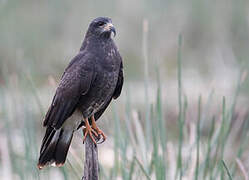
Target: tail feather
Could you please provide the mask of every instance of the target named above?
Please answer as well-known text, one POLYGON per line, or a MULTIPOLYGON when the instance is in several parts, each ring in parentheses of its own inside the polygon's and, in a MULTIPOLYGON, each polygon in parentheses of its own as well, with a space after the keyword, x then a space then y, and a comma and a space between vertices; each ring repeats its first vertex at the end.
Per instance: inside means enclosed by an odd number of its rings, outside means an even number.
POLYGON ((73 135, 73 131, 71 130, 66 130, 62 129, 56 130, 52 127, 48 127, 47 129, 44 137, 42 143, 38 165, 37 165, 39 169, 41 169, 45 166, 54 163, 57 165, 55 166, 60 166, 64 164, 66 159, 66 158, 73 135))
POLYGON ((51 142, 51 140, 53 137, 56 131, 57 130, 53 130, 55 129, 51 127, 47 127, 45 135, 43 139, 40 151, 40 154, 42 154, 46 148, 51 142))
POLYGON ((71 142, 73 135, 73 131, 66 130, 62 130, 62 136, 61 134, 60 139, 57 144, 55 154, 54 153, 55 161, 56 165, 59 166, 63 165, 65 162, 66 158, 71 142))

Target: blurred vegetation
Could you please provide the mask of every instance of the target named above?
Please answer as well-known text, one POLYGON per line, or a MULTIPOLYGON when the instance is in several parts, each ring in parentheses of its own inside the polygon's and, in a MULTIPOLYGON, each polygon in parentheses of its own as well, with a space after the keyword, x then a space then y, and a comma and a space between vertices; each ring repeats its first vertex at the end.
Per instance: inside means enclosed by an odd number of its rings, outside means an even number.
POLYGON ((18 0, 0 0, 0 179, 79 179, 83 172, 83 149, 81 132, 76 132, 65 167, 59 168, 49 168, 39 171, 36 167, 40 144, 45 130, 42 126, 42 119, 52 99, 56 86, 65 67, 78 51, 90 21, 99 16, 110 16, 117 30, 116 43, 124 60, 125 76, 125 84, 121 97, 112 104, 98 123, 108 135, 108 140, 99 147, 101 171, 101 179, 244 179, 248 178, 249 161, 248 157, 249 87, 248 73, 249 65, 249 2, 245 0, 231 1, 199 1, 195 0, 185 1, 162 0, 148 1, 120 1, 82 1, 78 0, 71 2, 64 0, 44 1, 18 0))

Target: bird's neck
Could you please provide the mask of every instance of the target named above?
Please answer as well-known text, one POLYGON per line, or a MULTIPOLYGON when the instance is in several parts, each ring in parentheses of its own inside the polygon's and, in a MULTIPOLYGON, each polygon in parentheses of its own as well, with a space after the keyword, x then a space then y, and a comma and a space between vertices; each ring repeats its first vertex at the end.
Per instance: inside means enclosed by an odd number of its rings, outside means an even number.
POLYGON ((81 46, 80 51, 82 51, 87 48, 92 49, 101 49, 105 48, 106 44, 107 46, 108 44, 113 42, 111 38, 101 37, 91 36, 87 36, 87 34, 81 46))

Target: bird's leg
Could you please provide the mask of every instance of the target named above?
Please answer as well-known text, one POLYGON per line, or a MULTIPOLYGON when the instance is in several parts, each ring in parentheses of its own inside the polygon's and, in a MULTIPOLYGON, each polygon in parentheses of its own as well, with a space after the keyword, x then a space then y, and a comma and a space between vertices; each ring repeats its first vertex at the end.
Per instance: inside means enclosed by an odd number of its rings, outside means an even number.
POLYGON ((92 129, 88 121, 88 118, 86 118, 84 119, 85 123, 85 128, 83 130, 84 135, 83 142, 83 144, 85 140, 88 134, 89 134, 90 137, 95 144, 97 144, 95 138, 93 137, 93 133, 97 138, 98 136, 98 134, 94 131, 93 127, 92 129))
POLYGON ((103 141, 101 143, 105 141, 106 139, 106 135, 97 127, 96 122, 93 114, 91 117, 92 124, 92 128, 99 134, 97 135, 102 135, 103 139, 103 141))

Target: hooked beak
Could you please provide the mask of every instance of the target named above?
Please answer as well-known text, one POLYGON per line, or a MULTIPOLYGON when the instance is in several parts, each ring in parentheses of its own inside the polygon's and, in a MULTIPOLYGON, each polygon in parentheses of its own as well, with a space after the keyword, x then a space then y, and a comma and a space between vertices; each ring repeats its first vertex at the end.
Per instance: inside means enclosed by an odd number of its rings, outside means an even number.
POLYGON ((107 23, 104 28, 106 32, 107 31, 113 32, 115 38, 116 34, 116 31, 112 23, 107 23))

